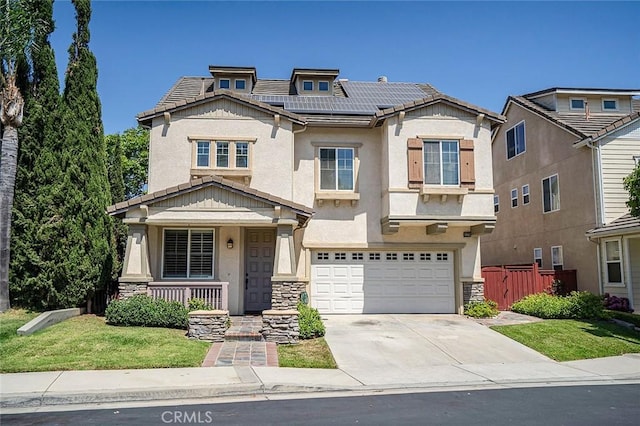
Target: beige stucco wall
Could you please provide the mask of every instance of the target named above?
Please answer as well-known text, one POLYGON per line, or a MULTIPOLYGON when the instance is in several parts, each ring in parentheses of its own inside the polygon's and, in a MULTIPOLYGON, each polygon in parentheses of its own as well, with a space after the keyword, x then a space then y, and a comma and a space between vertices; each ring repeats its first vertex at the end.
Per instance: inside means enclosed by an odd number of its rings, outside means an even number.
POLYGON ((551 269, 551 246, 563 246, 564 269, 577 269, 579 289, 598 292, 598 279, 596 245, 586 240, 585 232, 595 226, 595 207, 592 154, 589 148, 576 149, 572 145, 578 138, 560 128, 512 103, 507 113, 508 122, 497 133, 493 143, 493 170, 495 190, 500 200, 500 211, 497 215, 496 228, 493 233, 482 237, 482 264, 489 265, 534 263, 533 248, 543 248, 543 268, 551 269), (507 161, 505 131, 525 119, 526 152, 507 161), (543 214, 542 179, 558 173, 560 201, 560 210, 543 214), (530 204, 522 205, 522 187, 526 183, 530 188, 530 204), (518 207, 512 209, 510 193, 513 188, 518 188, 518 207))
POLYGON ((192 161, 192 143, 188 138, 193 136, 218 138, 223 141, 225 137, 244 137, 257 142, 250 144, 252 163, 252 177, 249 186, 288 199, 292 199, 293 187, 292 175, 293 167, 293 142, 292 123, 284 118, 280 121, 280 127, 276 126, 272 116, 237 104, 227 100, 219 100, 177 113, 173 113, 170 125, 165 126, 162 118, 154 118, 150 138, 149 167, 149 193, 189 181, 192 161))

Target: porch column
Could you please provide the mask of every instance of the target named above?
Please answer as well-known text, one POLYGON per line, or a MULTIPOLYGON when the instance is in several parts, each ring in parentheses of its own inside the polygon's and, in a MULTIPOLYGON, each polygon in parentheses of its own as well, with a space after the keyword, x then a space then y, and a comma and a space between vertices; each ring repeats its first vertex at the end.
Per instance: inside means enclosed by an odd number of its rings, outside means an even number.
POLYGON ((147 225, 143 224, 128 224, 128 236, 122 274, 119 280, 119 298, 127 298, 137 294, 147 294, 147 284, 154 280, 150 272, 149 253, 147 239, 147 225))

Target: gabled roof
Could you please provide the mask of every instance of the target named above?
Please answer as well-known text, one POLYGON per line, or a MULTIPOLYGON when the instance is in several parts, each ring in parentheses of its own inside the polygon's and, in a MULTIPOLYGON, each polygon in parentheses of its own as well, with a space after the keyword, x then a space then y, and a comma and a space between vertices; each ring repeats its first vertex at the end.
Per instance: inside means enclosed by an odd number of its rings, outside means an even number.
POLYGON ((215 176, 206 176, 183 184, 171 187, 112 205, 107 208, 107 214, 114 216, 120 215, 133 208, 154 203, 198 190, 210 186, 214 186, 258 200, 274 206, 280 206, 285 207, 293 211, 305 221, 309 219, 313 214, 313 210, 308 207, 238 183, 234 181, 215 176))
POLYGON ((580 141, 576 142, 576 144, 583 144, 589 142, 593 142, 602 138, 614 132, 639 119, 640 119, 640 111, 637 111, 629 115, 623 117, 617 120, 612 123, 580 141))
POLYGON ((634 217, 629 214, 623 216, 602 227, 592 229, 586 232, 586 237, 602 237, 635 233, 640 233, 640 217, 634 217))
MULTIPOLYGON (((274 115, 278 114, 289 119, 293 122, 299 124, 305 124, 304 118, 296 114, 285 110, 253 99, 248 96, 224 89, 214 90, 189 98, 173 102, 165 102, 153 109, 141 113, 137 115, 138 121, 142 123, 148 122, 153 118, 158 116, 164 113, 192 107, 199 104, 219 99, 229 99, 234 101, 274 115)), ((173 94, 169 94, 169 96, 165 95, 165 98, 173 98, 173 94)))
POLYGON ((581 88, 559 87, 554 87, 522 95, 527 98, 533 98, 553 93, 570 94, 596 94, 594 93, 603 94, 611 94, 640 95, 640 89, 622 89, 600 88, 581 88))

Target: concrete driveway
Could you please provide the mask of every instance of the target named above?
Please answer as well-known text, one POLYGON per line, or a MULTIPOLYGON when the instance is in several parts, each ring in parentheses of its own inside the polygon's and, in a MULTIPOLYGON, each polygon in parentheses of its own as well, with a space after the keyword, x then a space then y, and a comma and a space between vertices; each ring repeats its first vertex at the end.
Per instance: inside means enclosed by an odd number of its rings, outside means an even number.
POLYGON ((326 329, 326 339, 340 369, 367 385, 391 383, 419 383, 428 378, 432 381, 441 378, 443 383, 468 377, 469 369, 483 364, 528 363, 547 363, 551 360, 535 351, 465 317, 457 315, 419 315, 382 314, 378 315, 322 315, 326 329))

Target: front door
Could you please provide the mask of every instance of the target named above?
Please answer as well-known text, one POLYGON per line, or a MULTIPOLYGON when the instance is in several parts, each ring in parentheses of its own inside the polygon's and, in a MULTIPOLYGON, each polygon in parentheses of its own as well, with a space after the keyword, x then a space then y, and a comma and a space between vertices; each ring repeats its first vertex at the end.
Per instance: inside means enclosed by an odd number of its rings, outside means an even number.
POLYGON ((271 279, 273 270, 275 247, 275 229, 249 229, 246 231, 245 260, 245 312, 259 312, 265 310, 271 309, 271 304, 272 290, 271 279))

